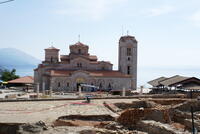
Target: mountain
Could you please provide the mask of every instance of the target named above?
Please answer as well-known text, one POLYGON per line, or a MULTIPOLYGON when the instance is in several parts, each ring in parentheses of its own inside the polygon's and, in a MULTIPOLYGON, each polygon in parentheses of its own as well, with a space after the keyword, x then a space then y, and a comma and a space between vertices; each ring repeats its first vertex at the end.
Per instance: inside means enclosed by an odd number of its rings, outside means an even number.
POLYGON ((1 48, 0 51, 0 67, 3 68, 11 67, 15 68, 18 67, 22 67, 35 66, 40 63, 40 60, 36 59, 36 58, 20 50, 13 48, 1 48))

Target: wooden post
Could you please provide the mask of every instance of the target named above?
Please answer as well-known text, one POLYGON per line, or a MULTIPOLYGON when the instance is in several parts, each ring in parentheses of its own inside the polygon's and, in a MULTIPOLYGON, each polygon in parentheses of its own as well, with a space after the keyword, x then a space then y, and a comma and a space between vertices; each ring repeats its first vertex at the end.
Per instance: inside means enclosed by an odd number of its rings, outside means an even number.
POLYGON ((143 93, 143 88, 145 87, 141 86, 140 89, 141 87, 140 94, 141 96, 143 93))
POLYGON ((50 88, 49 93, 50 97, 52 97, 52 86, 50 84, 50 88))
POLYGON ((122 92, 122 96, 125 97, 126 95, 125 91, 125 87, 124 87, 122 92))
POLYGON ((37 94, 37 98, 39 98, 39 88, 40 86, 38 82, 37 85, 37 92, 36 90, 37 94))
POLYGON ((81 89, 81 85, 80 84, 78 88, 79 90, 79 97, 83 96, 82 95, 81 89))
MULTIPOLYGON (((195 132, 194 119, 193 108, 191 104, 191 112, 192 124, 192 130, 193 134, 195 134, 195 132)), ((192 94, 193 90, 191 90, 190 93, 191 97, 190 95, 192 101, 192 94)))
POLYGON ((43 82, 43 86, 42 91, 43 95, 45 95, 45 82, 43 82))

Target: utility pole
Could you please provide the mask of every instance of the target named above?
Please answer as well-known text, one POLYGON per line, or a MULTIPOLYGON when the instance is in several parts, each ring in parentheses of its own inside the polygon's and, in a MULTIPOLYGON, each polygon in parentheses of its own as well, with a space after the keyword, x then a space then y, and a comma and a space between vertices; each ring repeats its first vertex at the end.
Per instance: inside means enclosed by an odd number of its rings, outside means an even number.
MULTIPOLYGON (((191 104, 191 111, 192 125, 192 134, 195 134, 195 128, 194 123, 194 119, 193 106, 191 104)), ((193 91, 193 90, 191 90, 190 93, 191 101, 193 97, 192 95, 193 91)))

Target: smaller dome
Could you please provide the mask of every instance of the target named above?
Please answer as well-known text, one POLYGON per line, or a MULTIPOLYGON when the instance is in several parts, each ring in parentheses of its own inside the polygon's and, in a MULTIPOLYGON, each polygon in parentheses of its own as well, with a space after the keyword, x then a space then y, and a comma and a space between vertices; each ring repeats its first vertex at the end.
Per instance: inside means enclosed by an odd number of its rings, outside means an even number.
POLYGON ((56 51, 60 50, 52 46, 51 47, 44 49, 47 50, 58 50, 56 51))
POLYGON ((78 42, 74 45, 79 45, 84 46, 86 44, 80 43, 82 42, 78 42))
POLYGON ((75 43, 74 45, 70 45, 70 49, 72 47, 77 47, 75 48, 80 47, 82 47, 80 48, 84 47, 88 48, 88 45, 86 45, 80 42, 75 43))
POLYGON ((132 40, 136 42, 137 42, 137 41, 134 36, 126 35, 128 36, 122 36, 120 39, 120 41, 124 42, 124 41, 128 40, 132 40))

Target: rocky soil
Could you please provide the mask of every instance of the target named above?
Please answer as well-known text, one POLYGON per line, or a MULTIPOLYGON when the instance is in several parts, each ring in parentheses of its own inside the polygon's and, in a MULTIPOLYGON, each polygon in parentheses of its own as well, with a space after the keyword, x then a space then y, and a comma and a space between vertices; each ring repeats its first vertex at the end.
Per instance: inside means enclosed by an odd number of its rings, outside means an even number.
MULTIPOLYGON (((188 100, 184 99, 180 100, 172 99, 157 99, 140 99, 129 100, 131 99, 123 100, 94 100, 88 104, 83 103, 79 101, 73 102, 52 102, 54 103, 46 102, 45 104, 39 101, 39 105, 34 109, 33 114, 31 113, 25 116, 24 117, 23 121, 26 119, 31 120, 29 119, 33 118, 37 117, 31 115, 39 114, 36 116, 41 117, 41 121, 29 122, 17 122, 16 118, 14 123, 9 122, 5 123, 0 123, 0 134, 187 134, 191 133, 192 128, 191 124, 191 115, 190 111, 192 106, 194 113, 194 120, 195 128, 200 132, 200 101, 194 100, 188 100), (52 114, 53 118, 48 119, 52 114), (46 106, 42 107, 39 106, 46 106)), ((10 110, 11 117, 8 113, 8 118, 15 117, 19 118, 23 118, 20 110, 15 111, 10 110)), ((6 119, 2 116, 5 115, 3 110, 11 109, 11 105, 6 109, 3 106, 0 112, 0 118, 6 119)), ((29 112, 31 108, 20 105, 19 107, 23 108, 23 112, 29 112)), ((12 108, 16 110, 16 106, 12 108)), ((31 103, 32 106, 35 103, 31 103)))

